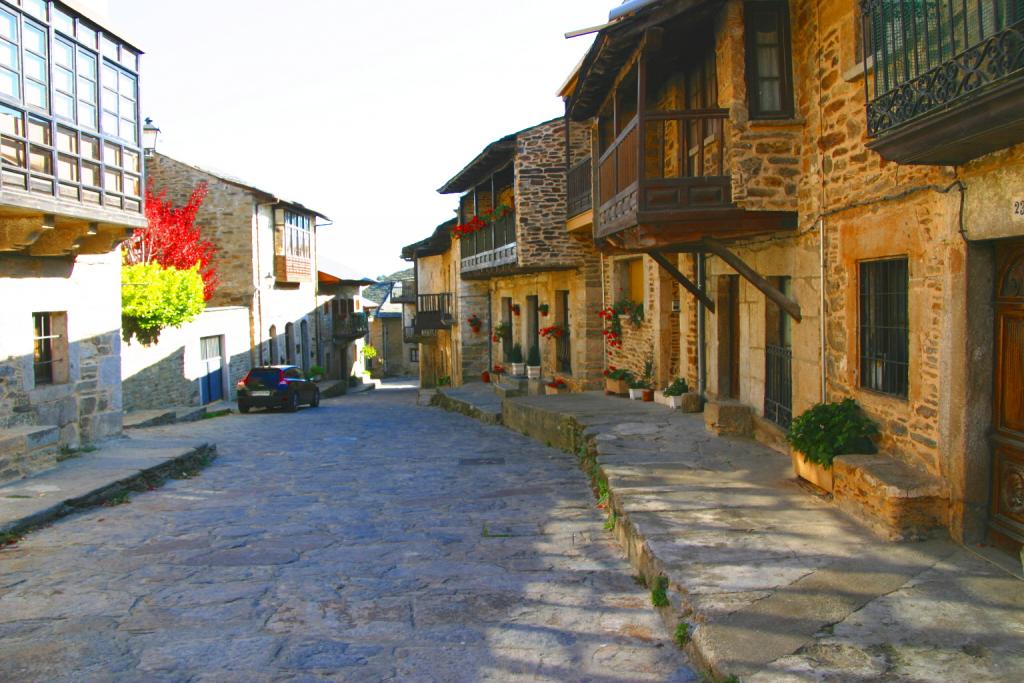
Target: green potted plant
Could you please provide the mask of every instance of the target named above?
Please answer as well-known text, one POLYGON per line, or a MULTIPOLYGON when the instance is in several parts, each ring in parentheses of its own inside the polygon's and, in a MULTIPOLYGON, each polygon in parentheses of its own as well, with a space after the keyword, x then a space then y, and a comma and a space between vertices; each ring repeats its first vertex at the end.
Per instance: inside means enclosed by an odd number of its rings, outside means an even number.
POLYGON ((853 399, 849 398, 837 403, 817 404, 794 419, 785 437, 792 447, 791 454, 795 473, 802 478, 829 492, 833 490, 834 482, 832 468, 835 457, 848 454, 872 454, 878 452, 871 438, 878 434, 877 426, 867 417, 853 399))
POLYGON ((541 375, 541 356, 539 348, 536 344, 530 346, 528 354, 526 366, 527 376, 530 379, 540 379, 541 375))
POLYGON ((310 367, 308 374, 309 378, 311 381, 319 383, 323 378, 326 373, 322 367, 318 365, 314 365, 310 367))
POLYGON ((683 396, 689 392, 688 382, 683 378, 677 378, 661 392, 662 398, 662 402, 666 405, 674 409, 681 409, 683 402, 683 396))
POLYGON ((605 382, 605 391, 606 395, 616 395, 621 396, 629 393, 629 383, 633 376, 629 370, 609 366, 604 372, 605 382))
POLYGON ((525 366, 521 344, 515 343, 509 355, 509 363, 511 367, 510 371, 513 376, 522 377, 525 373, 525 366))

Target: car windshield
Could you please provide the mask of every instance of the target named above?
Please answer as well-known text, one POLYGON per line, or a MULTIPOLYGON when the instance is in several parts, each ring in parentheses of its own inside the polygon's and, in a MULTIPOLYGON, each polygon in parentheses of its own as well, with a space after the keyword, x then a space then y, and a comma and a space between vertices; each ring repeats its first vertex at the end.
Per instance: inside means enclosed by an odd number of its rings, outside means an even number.
POLYGON ((246 380, 246 385, 260 385, 266 387, 271 387, 276 386, 280 378, 280 371, 276 369, 252 369, 246 380))

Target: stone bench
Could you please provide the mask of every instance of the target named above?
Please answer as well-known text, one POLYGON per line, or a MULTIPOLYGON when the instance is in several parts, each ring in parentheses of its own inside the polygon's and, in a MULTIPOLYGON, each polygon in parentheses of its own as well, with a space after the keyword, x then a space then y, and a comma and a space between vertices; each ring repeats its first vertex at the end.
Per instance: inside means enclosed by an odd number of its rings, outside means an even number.
POLYGON ((738 401, 727 400, 705 402, 703 413, 706 430, 721 436, 753 436, 754 421, 752 408, 738 401))
POLYGON ((60 450, 60 428, 54 424, 40 426, 23 426, 0 430, 0 484, 19 479, 27 475, 53 468, 57 465, 57 460, 60 450))
POLYGON ((838 507, 865 524, 881 537, 891 540, 911 540, 927 538, 946 525, 948 506, 947 494, 938 480, 927 473, 885 454, 871 455, 846 455, 837 457, 833 464, 834 489, 832 498, 838 507))

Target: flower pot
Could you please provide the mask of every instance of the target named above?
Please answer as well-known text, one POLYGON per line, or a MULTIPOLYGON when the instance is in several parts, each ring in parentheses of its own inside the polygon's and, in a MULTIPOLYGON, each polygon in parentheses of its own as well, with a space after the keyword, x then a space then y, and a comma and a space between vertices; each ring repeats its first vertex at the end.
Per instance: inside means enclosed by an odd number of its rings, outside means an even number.
POLYGON ((642 400, 645 402, 654 402, 654 389, 642 389, 642 400))
POLYGON ((526 369, 528 379, 541 379, 541 366, 527 366, 526 369))
POLYGON ((545 395, 556 395, 570 392, 569 391, 569 387, 567 386, 554 387, 545 385, 545 395))
POLYGON ((668 396, 664 397, 665 405, 673 409, 677 410, 682 408, 683 404, 683 396, 668 396))
POLYGON ((510 371, 512 376, 523 376, 525 373, 525 363, 516 363, 512 362, 514 363, 510 363, 511 369, 510 371))
POLYGON ((630 388, 628 391, 630 400, 642 400, 643 396, 643 389, 638 389, 630 388))
POLYGON ((491 381, 491 376, 489 372, 485 371, 481 373, 481 378, 484 383, 490 383, 491 381))
POLYGON ((795 475, 813 484, 817 487, 831 494, 834 488, 833 469, 831 468, 826 469, 822 465, 805 460, 803 453, 792 449, 791 454, 795 475))
POLYGON ((608 395, 616 395, 620 396, 628 394, 629 389, 628 388, 627 380, 623 379, 619 379, 605 378, 605 393, 608 395))

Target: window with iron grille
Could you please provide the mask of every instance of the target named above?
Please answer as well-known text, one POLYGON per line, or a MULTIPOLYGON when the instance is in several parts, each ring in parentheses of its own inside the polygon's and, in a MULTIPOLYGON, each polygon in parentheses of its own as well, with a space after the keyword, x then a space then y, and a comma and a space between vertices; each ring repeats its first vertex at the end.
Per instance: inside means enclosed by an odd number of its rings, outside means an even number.
POLYGON ((67 357, 68 349, 66 333, 67 325, 66 313, 48 312, 33 313, 34 332, 33 337, 33 370, 36 385, 61 384, 69 381, 67 357))
POLYGON ((860 386, 871 390, 902 397, 908 396, 909 378, 909 309, 908 305, 909 273, 907 257, 859 263, 859 294, 860 386))

